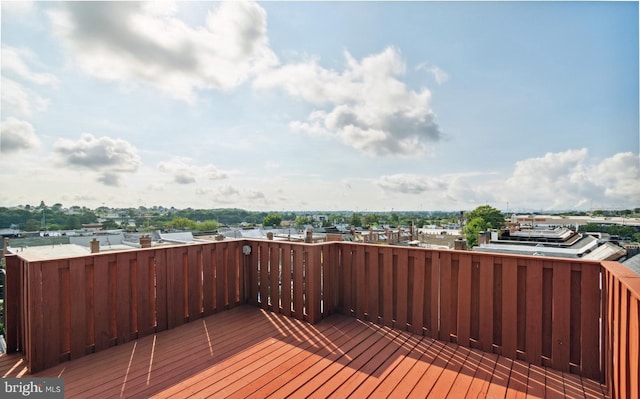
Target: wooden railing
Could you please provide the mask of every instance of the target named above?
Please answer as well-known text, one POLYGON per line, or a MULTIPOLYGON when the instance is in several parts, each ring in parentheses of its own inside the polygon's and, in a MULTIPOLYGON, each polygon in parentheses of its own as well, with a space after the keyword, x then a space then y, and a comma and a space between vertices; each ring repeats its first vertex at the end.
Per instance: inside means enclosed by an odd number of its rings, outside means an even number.
POLYGON ((605 381, 612 398, 640 398, 640 368, 639 364, 640 354, 640 276, 617 262, 603 262, 603 282, 605 313, 605 341, 602 353, 602 361, 606 370, 605 381))
POLYGON ((597 380, 601 379, 600 360, 598 350, 601 336, 599 322, 602 304, 599 287, 600 263, 575 260, 545 260, 540 258, 508 256, 469 252, 442 251, 348 244, 341 246, 340 257, 344 280, 343 312, 396 328, 430 336, 437 339, 500 354, 513 359, 521 359, 533 364, 547 366, 562 371, 570 371, 597 380))
POLYGON ((7 329, 9 350, 23 351, 32 372, 145 335, 155 333, 245 302, 314 323, 333 313, 341 313, 434 338, 606 382, 614 398, 638 397, 639 306, 640 278, 616 262, 594 262, 581 260, 500 255, 483 253, 346 243, 302 244, 275 241, 241 240, 90 255, 76 258, 29 262, 15 255, 7 258, 7 329))
POLYGON ((242 241, 231 241, 223 243, 166 247, 43 261, 29 262, 16 256, 7 256, 8 287, 11 298, 7 316, 7 351, 20 351, 24 354, 30 373, 156 332, 166 330, 215 312, 232 307, 244 301, 244 261, 241 250, 242 241))

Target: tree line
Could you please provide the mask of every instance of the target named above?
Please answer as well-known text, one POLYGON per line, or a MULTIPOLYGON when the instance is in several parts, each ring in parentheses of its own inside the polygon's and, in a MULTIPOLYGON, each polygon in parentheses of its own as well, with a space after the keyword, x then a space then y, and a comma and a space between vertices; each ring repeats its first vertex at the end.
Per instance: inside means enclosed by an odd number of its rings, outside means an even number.
POLYGON ((48 231, 81 229, 83 224, 102 223, 105 230, 133 227, 137 229, 170 229, 213 230, 220 226, 248 225, 281 226, 285 221, 296 226, 312 225, 317 227, 341 224, 348 224, 355 227, 365 227, 381 225, 414 225, 420 227, 431 224, 439 225, 457 223, 459 218, 459 212, 350 212, 346 211, 329 213, 284 211, 282 212, 250 211, 234 208, 208 209, 181 209, 158 207, 119 208, 115 209, 103 206, 93 209, 77 206, 66 209, 59 203, 49 206, 42 202, 38 206, 0 207, 0 228, 27 231, 49 230, 48 231))

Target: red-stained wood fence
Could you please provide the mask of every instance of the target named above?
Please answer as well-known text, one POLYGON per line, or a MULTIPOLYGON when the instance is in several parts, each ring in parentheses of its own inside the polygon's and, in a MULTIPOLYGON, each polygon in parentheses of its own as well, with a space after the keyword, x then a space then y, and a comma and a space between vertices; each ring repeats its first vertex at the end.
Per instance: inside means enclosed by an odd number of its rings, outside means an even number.
POLYGON ((580 375, 607 383, 613 398, 638 397, 639 306, 640 278, 616 262, 593 262, 576 259, 547 258, 335 242, 314 244, 251 240, 240 240, 99 254, 75 258, 30 262, 14 255, 7 257, 7 349, 24 353, 31 372, 152 333, 171 328, 218 311, 246 303, 313 323, 336 312, 433 338, 580 375))
POLYGON ((603 262, 603 286, 605 293, 605 338, 604 349, 601 354, 603 363, 606 370, 605 381, 612 398, 640 398, 640 276, 617 262, 603 262))
POLYGON ((600 287, 600 263, 596 262, 501 255, 460 251, 442 251, 414 248, 352 244, 341 244, 339 259, 343 274, 342 312, 363 319, 419 334, 425 334, 442 341, 451 342, 535 364, 575 373, 597 380, 602 378, 599 349, 601 341, 600 320, 602 305, 600 287))
POLYGON ((30 373, 159 331, 166 330, 244 302, 244 261, 239 240, 230 242, 155 248, 42 261, 27 261, 14 255, 7 257, 8 297, 20 299, 10 303, 7 321, 7 346, 9 352, 19 351, 24 354, 30 373))

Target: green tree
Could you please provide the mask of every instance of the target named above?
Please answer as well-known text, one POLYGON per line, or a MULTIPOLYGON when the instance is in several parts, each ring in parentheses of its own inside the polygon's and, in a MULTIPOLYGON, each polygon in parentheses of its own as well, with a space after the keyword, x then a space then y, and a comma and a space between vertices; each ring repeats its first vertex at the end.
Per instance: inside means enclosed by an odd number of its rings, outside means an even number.
POLYGON ((602 229, 600 225, 595 223, 588 223, 579 227, 579 231, 586 232, 600 232, 602 229))
POLYGON ((627 237, 631 237, 636 233, 636 229, 635 228, 631 226, 619 225, 611 225, 606 228, 607 233, 621 237, 625 238, 627 237))
POLYGON ((38 231, 40 227, 40 223, 38 220, 32 219, 30 219, 25 222, 24 229, 26 231, 38 231))
POLYGON ((306 216, 298 216, 295 218, 294 225, 299 227, 302 226, 309 224, 313 224, 314 222, 313 218, 306 216))
POLYGON ((468 247, 471 248, 477 245, 478 241, 478 235, 479 233, 487 230, 491 225, 481 217, 475 217, 469 221, 463 230, 464 235, 467 241, 468 247))
POLYGON ((398 214, 396 213, 391 213, 390 217, 389 218, 389 222, 392 224, 398 225, 400 223, 400 219, 398 214))
POLYGON ((64 226, 65 230, 76 230, 81 228, 82 227, 82 223, 77 215, 69 215, 66 220, 64 226))
POLYGON ((469 248, 477 245, 478 233, 491 229, 499 229, 504 226, 505 222, 504 215, 498 210, 488 205, 482 205, 464 215, 467 222, 463 229, 463 233, 467 242, 469 248))
POLYGON ((495 229, 499 229, 505 225, 505 217, 499 210, 488 205, 482 205, 471 211, 466 214, 466 220, 470 222, 472 220, 476 218, 480 218, 487 222, 490 228, 495 229))
POLYGON ((113 230, 118 228, 118 226, 113 219, 107 219, 102 222, 103 228, 105 230, 113 230))
POLYGON ((345 219, 344 215, 336 214, 330 214, 328 218, 329 221, 331 225, 339 224, 344 223, 345 219))
POLYGON ((210 231, 217 230, 218 228, 218 222, 215 220, 206 220, 196 224, 196 228, 201 231, 210 231))
POLYGON ((362 225, 362 221, 361 216, 357 213, 353 213, 350 218, 349 220, 349 224, 354 227, 361 227, 362 225))
POLYGON ((379 217, 375 214, 368 214, 363 217, 363 224, 367 226, 370 226, 377 225, 379 217))
POLYGON ((185 217, 175 217, 166 225, 170 228, 183 229, 187 229, 191 230, 195 229, 196 225, 196 222, 192 220, 185 217))
POLYGON ((271 227, 271 226, 275 227, 280 226, 280 225, 282 221, 282 216, 278 214, 273 213, 269 213, 263 220, 263 226, 268 227, 266 226, 271 227))

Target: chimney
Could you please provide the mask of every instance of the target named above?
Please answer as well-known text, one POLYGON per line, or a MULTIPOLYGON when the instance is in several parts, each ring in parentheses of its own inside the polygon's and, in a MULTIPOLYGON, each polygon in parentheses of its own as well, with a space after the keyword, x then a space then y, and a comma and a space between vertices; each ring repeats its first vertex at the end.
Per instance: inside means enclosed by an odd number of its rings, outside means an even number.
POLYGON ((3 248, 2 257, 3 259, 6 258, 7 249, 9 246, 9 238, 7 237, 4 238, 3 248))
POLYGON ((272 240, 274 239, 274 235, 273 232, 268 232, 267 234, 267 238, 268 240, 272 240))
POLYGON ((313 231, 312 229, 308 229, 306 232, 305 241, 305 243, 312 243, 313 239, 313 231))
POLYGON ((143 235, 145 236, 141 236, 139 240, 140 242, 140 247, 143 248, 150 248, 151 246, 151 237, 147 235, 143 235))
POLYGON ((92 241, 90 241, 90 252, 93 253, 99 253, 100 249, 100 242, 95 238, 94 237, 92 241))
POLYGON ((457 250, 467 250, 467 244, 466 240, 460 239, 456 239, 454 242, 454 249, 457 250))
POLYGON ((478 245, 484 244, 488 244, 490 242, 491 238, 491 232, 482 232, 478 233, 478 245))

